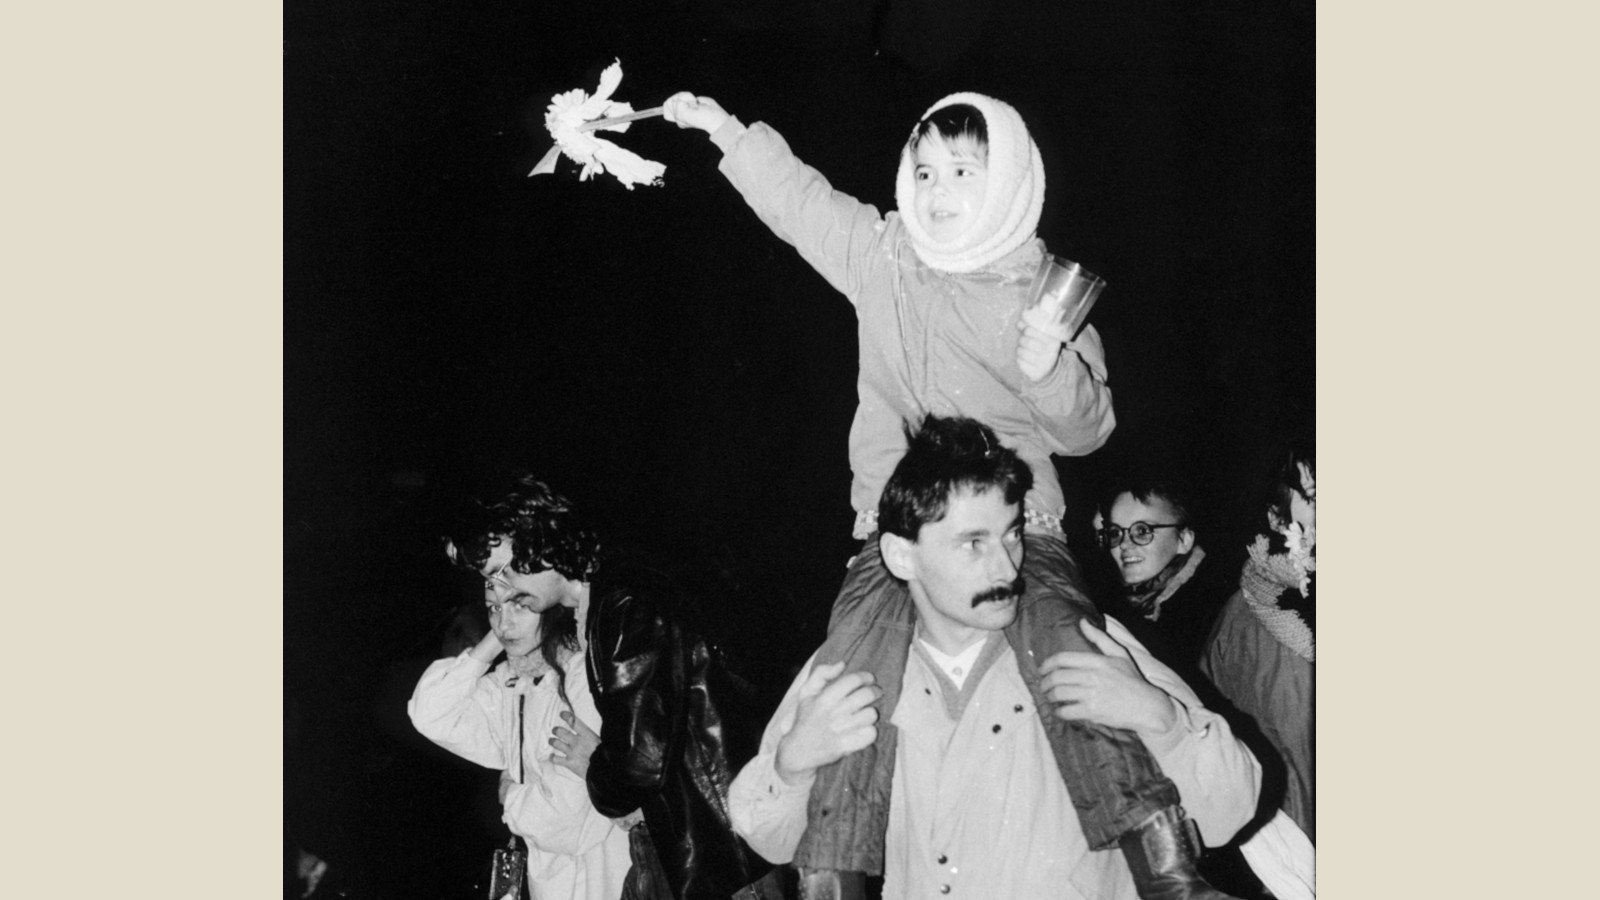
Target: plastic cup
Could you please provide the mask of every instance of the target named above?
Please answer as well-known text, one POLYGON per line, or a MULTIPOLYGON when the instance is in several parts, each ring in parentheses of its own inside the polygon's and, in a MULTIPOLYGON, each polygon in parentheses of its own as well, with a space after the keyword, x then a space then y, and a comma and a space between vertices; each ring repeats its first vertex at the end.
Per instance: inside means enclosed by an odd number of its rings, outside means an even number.
POLYGON ((1105 280, 1089 272, 1076 262, 1045 253, 1037 269, 1030 290, 1028 307, 1043 306, 1050 314, 1050 321, 1062 327, 1069 340, 1077 334, 1106 284, 1105 280))

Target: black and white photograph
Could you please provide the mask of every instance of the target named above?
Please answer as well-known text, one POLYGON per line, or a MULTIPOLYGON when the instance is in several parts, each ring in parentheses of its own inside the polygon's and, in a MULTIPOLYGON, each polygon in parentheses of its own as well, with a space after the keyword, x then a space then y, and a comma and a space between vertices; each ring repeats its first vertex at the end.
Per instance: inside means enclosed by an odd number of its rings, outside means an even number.
POLYGON ((808 898, 1314 898, 1316 885, 1317 9, 1306 0, 1083 4, 982 0, 496 0, 475 4, 291 0, 283 14, 283 872, 285 897, 372 900, 808 898))

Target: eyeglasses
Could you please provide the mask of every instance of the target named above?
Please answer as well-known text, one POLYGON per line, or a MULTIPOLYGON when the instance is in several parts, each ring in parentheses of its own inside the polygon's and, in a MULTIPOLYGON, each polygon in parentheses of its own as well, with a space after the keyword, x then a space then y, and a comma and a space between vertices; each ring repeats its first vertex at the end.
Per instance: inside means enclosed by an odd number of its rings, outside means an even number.
POLYGON ((1150 544, 1154 539, 1156 530, 1163 528, 1182 528, 1181 524, 1152 524, 1139 521, 1126 528, 1114 525, 1108 525, 1099 530, 1098 534, 1102 547, 1106 549, 1114 549, 1121 546, 1125 534, 1135 545, 1142 546, 1150 544))
POLYGON ((487 586, 498 586, 507 588, 511 588, 512 586, 504 574, 512 563, 509 559, 493 572, 481 575, 487 586))

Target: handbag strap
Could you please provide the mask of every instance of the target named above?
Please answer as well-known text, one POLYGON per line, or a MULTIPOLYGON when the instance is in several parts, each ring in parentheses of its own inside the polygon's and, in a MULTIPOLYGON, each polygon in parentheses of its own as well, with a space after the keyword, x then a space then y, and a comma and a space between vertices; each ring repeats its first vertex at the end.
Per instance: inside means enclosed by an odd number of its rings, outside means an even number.
POLYGON ((518 764, 518 784, 525 784, 524 758, 523 754, 525 737, 525 708, 526 694, 519 692, 518 697, 516 756, 518 764))

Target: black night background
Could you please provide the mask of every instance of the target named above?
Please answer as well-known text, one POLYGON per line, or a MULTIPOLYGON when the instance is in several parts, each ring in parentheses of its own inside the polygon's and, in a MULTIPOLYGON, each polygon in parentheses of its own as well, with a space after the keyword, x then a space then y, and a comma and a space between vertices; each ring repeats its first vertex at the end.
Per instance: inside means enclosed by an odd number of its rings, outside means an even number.
POLYGON ((552 93, 595 86, 601 68, 620 59, 625 76, 614 98, 650 108, 680 89, 713 97, 744 122, 767 121, 839 189, 890 210, 898 148, 921 111, 949 92, 975 89, 1019 108, 1043 153, 1049 183, 1040 234, 1054 252, 1079 261, 1110 282, 1091 318, 1105 342, 1119 425, 1106 446, 1087 458, 1061 461, 1072 529, 1082 531, 1099 482, 1114 468, 1153 461, 1183 475, 1202 497, 1217 544, 1244 526, 1244 498, 1281 440, 1314 431, 1314 13, 1306 1, 1035 3, 1018 0, 714 0, 434 3, 296 2, 284 7, 284 640, 286 840, 328 859, 354 897, 474 898, 499 826, 492 773, 457 760, 411 732, 403 703, 421 669, 439 653, 452 612, 472 595, 438 552, 438 501, 465 475, 506 463, 531 468, 598 515, 614 542, 643 544, 717 574, 705 600, 770 660, 797 665, 818 641, 851 545, 846 439, 854 405, 855 327, 851 306, 757 220, 715 168, 719 153, 703 135, 651 118, 610 139, 667 166, 664 186, 626 190, 609 174, 581 183, 570 160, 552 176, 525 177, 550 144, 541 120, 552 93))

